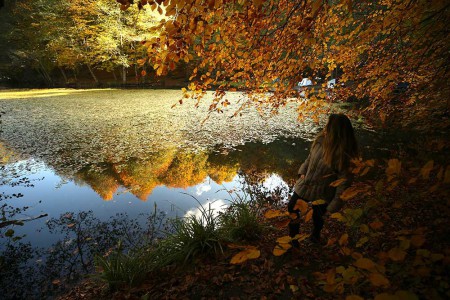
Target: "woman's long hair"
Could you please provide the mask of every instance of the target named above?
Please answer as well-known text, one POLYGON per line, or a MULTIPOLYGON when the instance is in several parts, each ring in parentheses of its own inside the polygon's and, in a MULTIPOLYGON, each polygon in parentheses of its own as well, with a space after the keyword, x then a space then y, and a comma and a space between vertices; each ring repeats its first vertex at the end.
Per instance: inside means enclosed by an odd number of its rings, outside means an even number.
POLYGON ((340 171, 347 169, 350 165, 350 161, 358 156, 358 147, 353 128, 351 123, 347 116, 340 114, 331 114, 327 124, 316 140, 323 136, 323 157, 324 161, 327 165, 340 171))

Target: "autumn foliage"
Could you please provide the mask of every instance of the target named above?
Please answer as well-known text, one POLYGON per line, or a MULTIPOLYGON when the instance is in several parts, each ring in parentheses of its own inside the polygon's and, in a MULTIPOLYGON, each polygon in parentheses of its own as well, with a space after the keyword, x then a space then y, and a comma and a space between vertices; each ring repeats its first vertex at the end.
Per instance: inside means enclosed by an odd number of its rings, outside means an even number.
MULTIPOLYGON (((383 124, 388 116, 396 112, 396 107, 407 109, 410 114, 401 121, 412 120, 411 116, 422 116, 448 109, 448 57, 449 45, 446 24, 449 14, 449 5, 444 1, 437 0, 429 1, 325 1, 319 0, 297 1, 254 0, 152 1, 136 1, 139 7, 162 11, 163 6, 166 17, 155 29, 161 31, 160 36, 149 40, 144 44, 148 47, 148 60, 160 76, 175 68, 180 61, 194 62, 195 68, 191 76, 192 83, 185 95, 198 99, 202 91, 214 87, 217 97, 210 107, 219 111, 228 104, 224 92, 237 87, 256 93, 275 91, 267 97, 255 96, 248 101, 276 108, 285 104, 293 95, 292 88, 305 77, 310 78, 316 87, 306 91, 306 97, 313 101, 302 103, 299 109, 300 116, 314 115, 325 102, 358 100, 365 112, 379 116, 383 124), (327 80, 337 78, 337 83, 333 90, 327 89, 327 80)), ((120 0, 124 9, 134 1, 120 0)))

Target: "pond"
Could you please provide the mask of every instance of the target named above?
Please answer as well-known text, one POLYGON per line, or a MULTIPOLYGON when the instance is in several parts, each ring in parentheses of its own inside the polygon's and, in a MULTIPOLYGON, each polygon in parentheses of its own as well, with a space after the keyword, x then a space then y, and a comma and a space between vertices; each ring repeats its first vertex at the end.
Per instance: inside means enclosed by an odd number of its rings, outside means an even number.
MULTIPOLYGON (((48 224, 65 217, 70 218, 80 212, 87 212, 99 222, 112 220, 122 213, 131 220, 140 220, 145 213, 150 214, 156 210, 172 218, 198 213, 199 205, 223 210, 232 196, 229 191, 241 192, 246 185, 256 185, 267 191, 283 188, 287 199, 289 187, 294 182, 299 165, 306 158, 311 140, 322 126, 313 122, 298 123, 295 102, 289 103, 275 115, 247 107, 237 117, 232 115, 246 99, 239 93, 230 93, 228 97, 235 103, 223 113, 207 113, 212 95, 208 94, 198 108, 188 101, 182 105, 175 105, 181 97, 181 91, 168 90, 77 90, 56 89, 52 90, 0 91, 1 124, 0 129, 1 176, 0 187, 0 203, 14 218, 20 220, 43 216, 36 220, 24 222, 24 226, 14 226, 14 236, 22 237, 20 242, 44 249, 53 247, 67 232, 53 230, 48 224)), ((358 129, 358 139, 373 142, 373 133, 358 129)), ((10 242, 2 233, 1 250, 4 251, 10 242)), ((62 223, 70 228, 75 223, 62 223)))

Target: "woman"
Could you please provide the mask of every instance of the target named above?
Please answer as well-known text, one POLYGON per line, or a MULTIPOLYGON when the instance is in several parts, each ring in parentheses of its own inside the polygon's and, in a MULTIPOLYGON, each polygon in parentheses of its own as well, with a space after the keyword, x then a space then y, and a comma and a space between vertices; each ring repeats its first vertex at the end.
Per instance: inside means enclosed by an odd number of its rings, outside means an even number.
MULTIPOLYGON (((288 204, 288 210, 291 214, 292 219, 289 225, 289 236, 293 237, 299 233, 300 220, 299 210, 294 210, 297 200, 301 199, 307 202, 312 202, 318 200, 324 200, 324 204, 313 205, 313 231, 310 238, 313 242, 319 242, 321 230, 324 224, 323 216, 337 211, 342 207, 343 203, 340 197, 342 193, 351 183, 351 177, 350 164, 352 159, 358 157, 358 149, 352 125, 349 119, 344 114, 334 114, 330 115, 326 126, 313 142, 309 155, 298 171, 299 178, 294 187, 294 192, 288 204), (339 179, 343 182, 336 187, 329 185, 339 179)), ((293 246, 298 246, 298 240, 293 240, 293 246)))

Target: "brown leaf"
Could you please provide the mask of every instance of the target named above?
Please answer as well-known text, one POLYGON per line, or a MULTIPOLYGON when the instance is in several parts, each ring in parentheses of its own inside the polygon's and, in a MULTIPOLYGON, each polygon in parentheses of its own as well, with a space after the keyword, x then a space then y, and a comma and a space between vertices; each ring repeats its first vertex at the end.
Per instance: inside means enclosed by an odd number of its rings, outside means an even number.
POLYGON ((405 251, 398 247, 395 247, 388 251, 388 257, 394 261, 403 261, 405 258, 407 253, 405 251))
POLYGON ((379 286, 385 286, 385 287, 389 286, 389 280, 383 275, 379 273, 371 273, 369 276, 369 280, 372 284, 373 285, 378 287, 379 286))
POLYGON ((434 161, 432 160, 430 160, 423 166, 420 172, 420 176, 421 175, 423 179, 428 180, 429 178, 430 173, 434 166, 434 161))
POLYGON ((353 264, 357 267, 361 269, 364 269, 369 270, 374 268, 375 267, 375 263, 371 260, 367 258, 360 258, 353 264))

